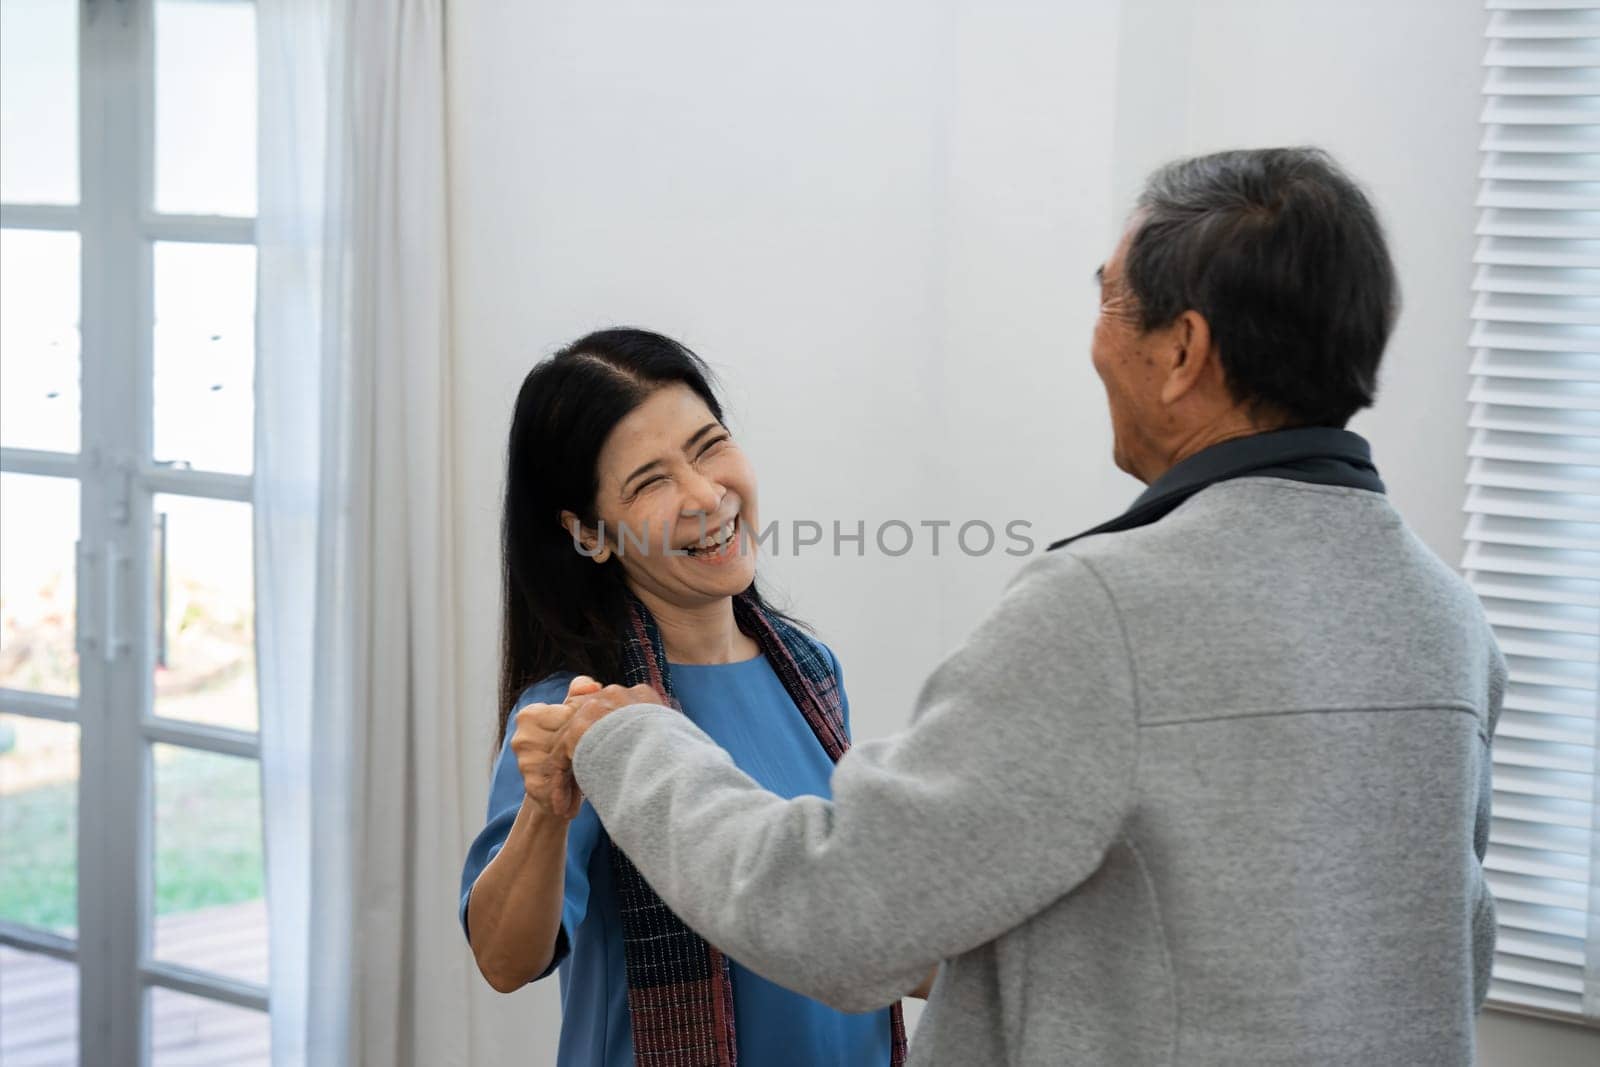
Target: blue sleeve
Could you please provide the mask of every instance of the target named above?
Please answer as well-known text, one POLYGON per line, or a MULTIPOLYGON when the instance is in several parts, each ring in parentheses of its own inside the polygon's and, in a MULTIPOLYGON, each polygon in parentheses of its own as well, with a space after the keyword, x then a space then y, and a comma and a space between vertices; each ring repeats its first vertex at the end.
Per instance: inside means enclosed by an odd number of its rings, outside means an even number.
MULTIPOLYGON (((464 932, 468 931, 468 912, 471 890, 477 878, 502 848, 520 809, 524 793, 522 778, 510 746, 509 729, 494 768, 490 787, 486 823, 469 848, 462 872, 459 918, 464 932)), ((600 834, 600 821, 586 801, 568 829, 562 926, 551 965, 540 977, 549 974, 568 953, 572 934, 586 913, 588 897, 588 862, 600 834)), ((533 702, 552 703, 562 701, 573 674, 563 673, 550 676, 525 691, 510 714, 533 702)))

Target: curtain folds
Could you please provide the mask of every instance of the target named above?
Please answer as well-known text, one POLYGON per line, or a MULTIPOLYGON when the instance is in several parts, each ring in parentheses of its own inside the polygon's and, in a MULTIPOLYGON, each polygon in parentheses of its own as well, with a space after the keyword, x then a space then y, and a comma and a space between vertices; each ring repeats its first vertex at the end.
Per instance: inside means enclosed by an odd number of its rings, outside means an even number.
POLYGON ((455 863, 466 847, 453 805, 460 792, 454 698, 451 411, 442 0, 259 0, 260 166, 256 508, 258 628, 274 1064, 447 1064, 468 1062, 468 962, 455 927, 455 863))

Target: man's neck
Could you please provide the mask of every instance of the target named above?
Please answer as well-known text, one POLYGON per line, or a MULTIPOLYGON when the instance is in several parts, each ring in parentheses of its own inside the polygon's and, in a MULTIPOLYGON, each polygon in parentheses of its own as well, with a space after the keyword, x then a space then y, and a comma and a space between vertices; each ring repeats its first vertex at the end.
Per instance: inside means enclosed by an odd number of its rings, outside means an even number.
POLYGON ((1275 431, 1284 427, 1278 422, 1260 422, 1253 419, 1246 412, 1236 411, 1221 419, 1196 428, 1174 440, 1164 451, 1164 456, 1153 471, 1146 471, 1144 481, 1149 486, 1178 464, 1212 447, 1229 441, 1275 431))

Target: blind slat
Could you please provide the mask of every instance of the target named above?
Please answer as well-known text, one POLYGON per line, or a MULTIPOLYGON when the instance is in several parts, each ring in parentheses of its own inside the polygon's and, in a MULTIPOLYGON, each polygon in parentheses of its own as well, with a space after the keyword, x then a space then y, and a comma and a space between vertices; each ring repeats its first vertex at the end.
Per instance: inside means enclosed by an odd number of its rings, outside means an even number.
POLYGON ((1600 268, 1550 268, 1540 267, 1484 265, 1476 273, 1473 283, 1473 290, 1478 293, 1568 297, 1592 297, 1600 296, 1600 268))
MULTIPOLYGON (((1470 448, 1479 450, 1471 454, 1491 458, 1519 459, 1523 461, 1563 465, 1600 467, 1600 442, 1582 435, 1564 436, 1535 435, 1512 432, 1484 431, 1474 435, 1470 448)), ((1600 470, 1596 470, 1595 488, 1600 491, 1600 470)))
POLYGON ((1484 61, 1484 66, 1516 68, 1552 68, 1556 67, 1579 68, 1600 66, 1600 41, 1582 38, 1571 40, 1537 40, 1503 39, 1490 42, 1484 61))
MULTIPOLYGON (((1532 182, 1492 180, 1482 183, 1476 202, 1478 207, 1548 211, 1600 211, 1600 189, 1593 182, 1532 182)), ((1600 119, 1600 111, 1586 115, 1587 123, 1600 119)))
POLYGON ((1581 967, 1575 968, 1569 965, 1503 955, 1497 951, 1495 961, 1495 975, 1508 980, 1551 990, 1582 995, 1583 987, 1583 973, 1581 967))
POLYGON ((1539 492, 1560 493, 1592 500, 1594 496, 1593 478, 1586 467, 1573 468, 1499 460, 1491 458, 1475 458, 1469 466, 1468 484, 1473 485, 1539 492))
POLYGON ((1496 900, 1505 900, 1525 904, 1584 911, 1587 904, 1587 894, 1583 887, 1567 883, 1534 878, 1491 870, 1486 873, 1486 880, 1496 900))
MULTIPOLYGON (((1525 382, 1600 385, 1600 356, 1579 352, 1517 350, 1504 348, 1480 348, 1471 369, 1474 374, 1499 387, 1508 382, 1525 382)), ((1588 396, 1589 391, 1581 391, 1575 395, 1588 396)), ((1562 389, 1563 396, 1569 391, 1562 389)))
POLYGON ((1502 1003, 1542 1011, 1563 1014, 1576 1014, 1582 1011, 1582 994, 1562 994, 1505 980, 1497 976, 1491 983, 1489 995, 1492 1000, 1502 1003))
POLYGON ((1522 490, 1472 483, 1469 479, 1469 491, 1465 511, 1477 513, 1578 522, 1600 522, 1600 496, 1522 490))
POLYGON ((1502 652, 1506 655, 1511 682, 1533 686, 1590 691, 1590 700, 1594 697, 1594 670, 1591 664, 1549 659, 1528 658, 1521 655, 1522 650, 1511 638, 1501 644, 1502 652))
MULTIPOLYGON (((1570 549, 1576 552, 1589 552, 1590 545, 1600 544, 1600 534, 1595 529, 1596 523, 1565 523, 1543 522, 1534 518, 1510 518, 1503 515, 1474 515, 1467 523, 1467 538, 1492 544, 1517 545, 1539 549, 1570 549)), ((1589 629, 1595 629, 1593 621, 1589 629)))
POLYGON ((1469 546, 1464 558, 1464 568, 1470 570, 1533 575, 1600 582, 1600 553, 1533 549, 1519 546, 1472 542, 1469 546))
POLYGON ((1585 916, 1580 912, 1564 909, 1541 907, 1507 901, 1497 903, 1497 918, 1502 928, 1550 934, 1561 937, 1584 938, 1586 930, 1585 916))
POLYGON ((1575 239, 1600 238, 1600 212, 1575 212, 1555 213, 1539 211, 1520 211, 1505 209, 1489 209, 1481 213, 1475 231, 1477 235, 1487 237, 1575 239))
POLYGON ((1497 940, 1495 948, 1497 955, 1513 957, 1523 960, 1536 960, 1568 968, 1579 968, 1579 987, 1581 991, 1581 971, 1584 961, 1584 940, 1526 931, 1509 930, 1503 932, 1497 940))
POLYGON ((1474 264, 1561 268, 1600 268, 1600 241, 1576 239, 1527 239, 1491 236, 1482 238, 1476 246, 1474 264))
POLYGON ((1600 180, 1600 162, 1594 154, 1550 153, 1528 153, 1509 150, 1492 151, 1480 168, 1478 175, 1480 179, 1504 182, 1592 182, 1600 180))
POLYGON ((1478 320, 1468 342, 1474 349, 1501 350, 1492 354, 1512 363, 1540 356, 1573 380, 1600 381, 1600 331, 1564 323, 1500 322, 1478 320))
POLYGON ((1500 324, 1548 324, 1590 326, 1600 325, 1600 304, 1591 298, 1575 297, 1562 299, 1546 295, 1503 292, 1480 293, 1470 313, 1475 320, 1500 324))
POLYGON ((1503 793, 1497 790, 1493 797, 1493 809, 1495 816, 1504 820, 1535 822, 1587 831, 1593 822, 1591 807, 1585 802, 1508 792, 1503 793))
POLYGON ((1505 690, 1504 709, 1532 713, 1555 715, 1585 720, 1592 720, 1600 716, 1600 709, 1596 709, 1593 692, 1512 684, 1505 690))
POLYGON ((1497 10, 1491 17, 1484 35, 1492 40, 1562 40, 1600 37, 1600 12, 1580 7, 1557 11, 1546 10, 1538 8, 1513 11, 1497 10))
MULTIPOLYGON (((1495 765, 1531 768, 1546 768, 1587 779, 1591 777, 1594 755, 1592 746, 1525 740, 1509 737, 1502 741, 1497 736, 1493 751, 1495 765)), ((1584 785, 1575 778, 1571 780, 1578 786, 1584 785)))
POLYGON ((1487 378, 1479 380, 1471 389, 1468 400, 1476 406, 1469 417, 1469 427, 1473 429, 1507 429, 1516 432, 1563 435, 1600 436, 1600 383, 1563 383, 1565 387, 1559 393, 1547 386, 1533 382, 1487 378))
POLYGON ((1591 783, 1588 776, 1531 770, 1511 765, 1502 766, 1497 758, 1495 768, 1493 789, 1496 795, 1503 793, 1527 797, 1540 797, 1564 800, 1589 801, 1591 783))
POLYGON ((1485 597, 1486 615, 1494 626, 1515 629, 1535 629, 1555 631, 1593 637, 1600 636, 1600 614, 1588 609, 1576 606, 1535 604, 1512 600, 1492 599, 1485 597))
POLYGON ((1549 69, 1492 68, 1485 81, 1484 96, 1538 96, 1593 95, 1600 94, 1600 70, 1592 68, 1549 69))
MULTIPOLYGON (((1480 151, 1487 153, 1494 152, 1558 155, 1571 152, 1589 155, 1600 150, 1600 123, 1565 122, 1523 125, 1516 123, 1515 100, 1502 97, 1496 112, 1499 117, 1508 121, 1487 125, 1479 144, 1480 151)), ((1595 74, 1600 77, 1600 69, 1595 74)))
POLYGON ((1598 8, 1595 0, 1487 0, 1486 9, 1492 11, 1551 10, 1561 9, 1572 10, 1589 10, 1598 8))
POLYGON ((1587 860, 1589 835, 1584 831, 1570 827, 1556 827, 1525 821, 1502 818, 1493 819, 1491 830, 1496 841, 1508 845, 1527 849, 1557 852, 1587 860))

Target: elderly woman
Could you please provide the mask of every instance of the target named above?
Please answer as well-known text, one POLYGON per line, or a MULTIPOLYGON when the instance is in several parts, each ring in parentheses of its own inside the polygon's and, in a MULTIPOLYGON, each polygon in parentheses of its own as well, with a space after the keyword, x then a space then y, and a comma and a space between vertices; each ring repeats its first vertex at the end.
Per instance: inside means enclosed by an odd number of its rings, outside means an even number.
POLYGON ((585 336, 531 370, 517 399, 509 441, 503 532, 504 622, 497 749, 487 823, 471 847, 463 872, 460 916, 479 968, 493 987, 506 993, 559 969, 563 1009, 558 1064, 611 1067, 648 1062, 779 1065, 899 1064, 906 1054, 899 1007, 851 1015, 790 991, 729 959, 686 927, 610 840, 592 807, 548 778, 549 706, 599 687, 574 680, 579 673, 649 685, 676 705, 763 787, 785 797, 827 796, 832 766, 849 745, 849 710, 836 657, 765 602, 755 583, 758 500, 755 473, 727 427, 704 364, 684 346, 652 332, 616 328, 585 336))

